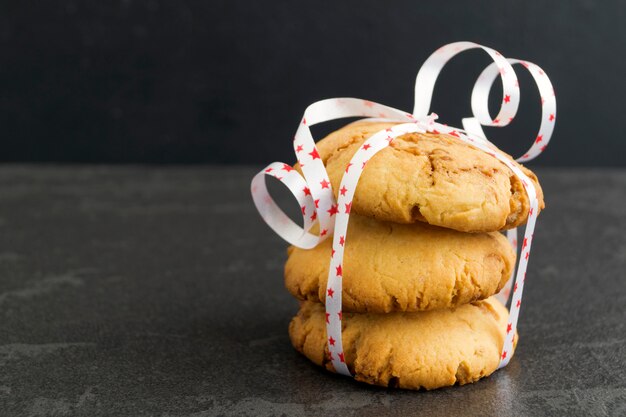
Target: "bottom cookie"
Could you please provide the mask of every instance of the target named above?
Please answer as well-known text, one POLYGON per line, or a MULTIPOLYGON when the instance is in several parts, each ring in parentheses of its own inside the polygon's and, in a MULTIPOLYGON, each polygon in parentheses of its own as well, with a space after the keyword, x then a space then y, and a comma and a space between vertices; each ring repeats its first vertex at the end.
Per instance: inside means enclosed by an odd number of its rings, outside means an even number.
MULTIPOLYGON (((453 385, 473 382, 494 372, 498 366, 507 326, 508 310, 492 296, 485 300, 464 305, 452 310, 446 309, 413 313, 365 314, 343 313, 343 345, 346 363, 356 380, 376 385, 412 389, 432 389, 453 385)), ((289 332, 293 346, 313 362, 334 372, 327 348, 324 305, 307 301, 301 303, 300 310, 290 323, 289 332)))

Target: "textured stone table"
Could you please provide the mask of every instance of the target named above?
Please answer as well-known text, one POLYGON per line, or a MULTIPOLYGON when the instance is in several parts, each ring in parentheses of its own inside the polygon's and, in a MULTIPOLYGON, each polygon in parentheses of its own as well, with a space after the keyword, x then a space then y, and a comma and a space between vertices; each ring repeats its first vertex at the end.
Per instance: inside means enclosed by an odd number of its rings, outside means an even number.
POLYGON ((257 216, 247 191, 253 168, 45 167, 0 166, 0 415, 118 415, 209 416, 220 415, 422 415, 577 416, 626 415, 626 171, 580 170, 538 170, 547 196, 548 209, 540 216, 530 266, 520 327, 521 342, 510 366, 475 384, 427 392, 396 391, 366 386, 322 371, 292 349, 287 334, 288 322, 298 307, 283 287, 282 272, 286 246, 257 216))

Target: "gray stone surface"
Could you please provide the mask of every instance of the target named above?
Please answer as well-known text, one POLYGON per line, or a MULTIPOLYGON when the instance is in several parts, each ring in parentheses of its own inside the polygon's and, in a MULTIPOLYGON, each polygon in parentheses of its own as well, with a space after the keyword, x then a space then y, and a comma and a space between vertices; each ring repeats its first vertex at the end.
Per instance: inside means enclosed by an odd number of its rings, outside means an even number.
POLYGON ((549 207, 540 217, 533 248, 519 330, 521 337, 518 351, 508 367, 475 384, 427 392, 396 391, 371 387, 322 371, 291 349, 286 326, 298 307, 282 286, 285 245, 257 216, 247 191, 253 168, 54 167, 2 166, 0 170, 0 415, 168 416, 273 415, 340 415, 344 416, 417 415, 581 416, 626 415, 626 171, 580 170, 539 170, 549 207))

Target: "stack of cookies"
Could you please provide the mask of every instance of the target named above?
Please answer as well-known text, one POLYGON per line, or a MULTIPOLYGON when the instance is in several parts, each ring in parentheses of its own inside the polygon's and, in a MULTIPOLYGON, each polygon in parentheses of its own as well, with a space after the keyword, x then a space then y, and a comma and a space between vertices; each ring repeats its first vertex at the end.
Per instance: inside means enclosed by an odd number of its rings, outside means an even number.
MULTIPOLYGON (((429 389, 472 382, 490 374, 497 369, 507 329, 508 310, 493 295, 501 290, 510 277, 515 265, 515 252, 501 231, 525 224, 530 202, 520 181, 501 161, 449 135, 429 133, 411 133, 399 137, 370 160, 360 179, 353 201, 343 264, 343 344, 346 364, 357 380, 377 385, 415 389, 429 389)), ((286 288, 301 301, 300 311, 290 324, 290 337, 295 348, 315 363, 333 371, 327 346, 324 305, 332 238, 310 250, 289 247, 285 270, 286 288)), ((316 145, 336 193, 346 167, 355 153, 371 135, 394 125, 390 123, 366 121, 351 124, 331 134, 316 145)), ((534 181, 542 209, 543 196, 535 175, 526 168, 519 166, 534 181)))

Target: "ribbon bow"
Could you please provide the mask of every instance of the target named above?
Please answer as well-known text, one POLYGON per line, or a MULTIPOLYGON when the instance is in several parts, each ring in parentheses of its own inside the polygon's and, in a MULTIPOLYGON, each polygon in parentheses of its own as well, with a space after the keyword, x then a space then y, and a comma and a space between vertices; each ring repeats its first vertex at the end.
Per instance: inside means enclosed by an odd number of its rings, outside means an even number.
MULTIPOLYGON (((497 296, 505 304, 513 287, 509 318, 499 368, 506 366, 511 356, 534 229, 538 212, 538 201, 534 184, 511 160, 486 138, 481 126, 505 127, 516 115, 520 100, 519 85, 512 64, 520 64, 529 71, 538 87, 541 96, 542 116, 538 133, 528 151, 516 160, 522 162, 531 160, 545 150, 553 131, 556 114, 556 99, 550 80, 540 67, 530 62, 506 58, 493 49, 470 42, 456 42, 441 47, 425 61, 416 78, 414 111, 410 113, 370 101, 353 98, 334 98, 316 102, 307 107, 293 141, 294 150, 303 176, 287 163, 272 162, 254 177, 251 184, 253 200, 261 216, 276 233, 292 245, 306 249, 312 248, 333 234, 333 239, 325 304, 329 354, 336 372, 352 376, 345 362, 341 336, 342 306, 342 283, 344 246, 347 241, 347 228, 353 198, 359 178, 370 158, 391 144, 395 137, 414 132, 428 132, 449 134, 487 153, 508 166, 523 184, 530 202, 530 207, 518 267, 505 287, 497 296), (437 77, 447 62, 460 52, 477 48, 484 50, 494 62, 485 68, 476 81, 471 96, 472 117, 462 119, 464 130, 436 123, 437 114, 428 114, 437 77), (376 133, 364 142, 346 167, 336 200, 329 178, 310 131, 310 126, 331 120, 349 117, 377 118, 400 123, 376 133), (303 218, 303 226, 296 225, 278 206, 268 193, 265 182, 265 176, 273 176, 289 189, 300 205, 303 218), (491 119, 488 108, 488 98, 492 85, 499 76, 504 87, 502 102, 496 117, 491 119), (309 233, 315 223, 319 223, 319 234, 309 233)), ((506 232, 513 247, 517 250, 517 231, 513 229, 506 232)))

